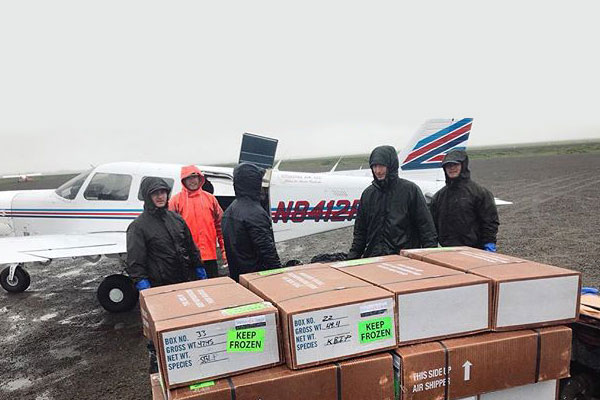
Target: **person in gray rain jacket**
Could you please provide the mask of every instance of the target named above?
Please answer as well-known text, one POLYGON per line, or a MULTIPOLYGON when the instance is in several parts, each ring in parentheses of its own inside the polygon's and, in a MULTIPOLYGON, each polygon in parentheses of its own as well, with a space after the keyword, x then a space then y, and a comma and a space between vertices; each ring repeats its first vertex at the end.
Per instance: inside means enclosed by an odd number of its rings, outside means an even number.
POLYGON ((369 162, 374 178, 372 184, 363 191, 361 198, 354 229, 353 241, 348 255, 348 259, 394 254, 399 254, 400 250, 407 249, 437 246, 436 231, 426 204, 425 198, 417 185, 398 176, 399 163, 397 153, 393 146, 379 146, 372 151, 369 162))
MULTIPOLYGON (((167 209, 170 187, 162 178, 148 177, 141 183, 141 190, 144 201, 144 210, 129 226, 127 230, 127 270, 135 285, 138 290, 145 290, 151 287, 179 283, 199 279, 207 279, 206 272, 202 266, 199 252, 194 243, 190 230, 181 216, 167 209)), ((150 361, 149 373, 159 372, 154 344, 150 339, 147 344, 150 361)))
POLYGON ((463 150, 452 150, 445 155, 442 164, 446 179, 446 186, 439 190, 433 197, 430 207, 432 216, 437 229, 440 245, 445 246, 469 246, 495 252, 499 220, 494 197, 490 191, 471 180, 470 175, 468 154, 463 150))

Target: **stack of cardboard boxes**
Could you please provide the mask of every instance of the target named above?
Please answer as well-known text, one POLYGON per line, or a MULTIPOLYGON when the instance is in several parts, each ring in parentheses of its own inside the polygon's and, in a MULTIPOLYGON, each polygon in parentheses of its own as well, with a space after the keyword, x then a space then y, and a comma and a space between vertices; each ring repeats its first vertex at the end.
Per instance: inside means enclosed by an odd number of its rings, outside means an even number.
POLYGON ((314 264, 242 275, 239 285, 226 277, 141 291, 141 308, 145 334, 156 342, 160 364, 160 377, 154 377, 155 398, 181 399, 389 399, 410 400, 433 399, 516 399, 553 400, 557 398, 558 380, 569 375, 571 330, 559 324, 575 321, 578 314, 580 279, 579 273, 511 257, 461 247, 405 251, 403 255, 379 257, 326 264, 314 264))

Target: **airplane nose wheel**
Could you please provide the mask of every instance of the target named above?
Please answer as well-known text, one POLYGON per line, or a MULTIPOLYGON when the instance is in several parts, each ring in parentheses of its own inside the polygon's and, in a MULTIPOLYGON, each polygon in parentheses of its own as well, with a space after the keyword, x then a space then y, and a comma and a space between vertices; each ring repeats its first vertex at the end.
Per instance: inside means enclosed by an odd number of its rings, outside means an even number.
POLYGON ((98 288, 97 293, 98 300, 102 307, 108 311, 116 313, 128 311, 134 308, 137 303, 139 294, 131 279, 127 276, 118 274, 108 276, 104 279, 98 288))
POLYGON ((0 274, 0 284, 6 291, 14 293, 23 292, 29 287, 30 283, 30 277, 26 270, 19 265, 13 270, 15 271, 11 279, 10 272, 11 267, 5 267, 0 274))

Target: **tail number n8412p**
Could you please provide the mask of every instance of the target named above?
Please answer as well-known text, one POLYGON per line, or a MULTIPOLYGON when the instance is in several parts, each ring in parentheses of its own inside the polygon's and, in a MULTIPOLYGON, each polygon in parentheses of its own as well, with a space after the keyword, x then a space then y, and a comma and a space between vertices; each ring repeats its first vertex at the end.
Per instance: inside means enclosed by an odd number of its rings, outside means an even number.
POLYGON ((329 200, 331 201, 322 200, 312 206, 309 201, 301 200, 297 201, 279 202, 277 208, 272 211, 272 218, 274 223, 282 222, 286 223, 289 221, 295 223, 300 223, 306 220, 312 220, 316 222, 343 221, 351 221, 355 219, 358 211, 360 201, 358 199, 351 201, 343 198, 339 200, 329 200))

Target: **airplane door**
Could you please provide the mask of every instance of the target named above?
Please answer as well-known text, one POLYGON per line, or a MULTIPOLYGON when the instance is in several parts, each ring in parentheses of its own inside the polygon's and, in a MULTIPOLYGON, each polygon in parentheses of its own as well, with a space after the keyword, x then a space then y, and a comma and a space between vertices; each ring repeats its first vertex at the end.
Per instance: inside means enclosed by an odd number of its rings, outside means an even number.
POLYGON ((239 159, 239 163, 246 162, 254 164, 267 170, 263 178, 262 188, 261 203, 270 216, 270 197, 269 192, 271 173, 274 163, 278 140, 245 132, 243 135, 241 149, 239 159))

